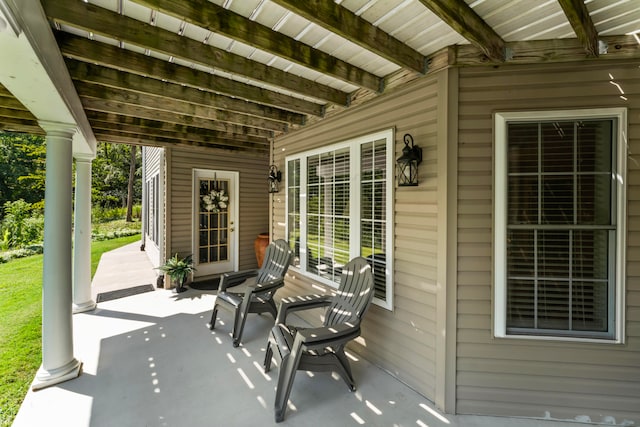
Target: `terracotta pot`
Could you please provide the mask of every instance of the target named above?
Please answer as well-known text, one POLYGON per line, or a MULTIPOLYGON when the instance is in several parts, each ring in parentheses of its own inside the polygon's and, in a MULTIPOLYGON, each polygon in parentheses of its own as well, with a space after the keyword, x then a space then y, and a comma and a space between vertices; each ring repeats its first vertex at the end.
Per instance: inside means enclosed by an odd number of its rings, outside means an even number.
POLYGON ((269 243, 269 233, 262 233, 257 236, 254 242, 254 248, 259 269, 262 266, 265 254, 266 248, 269 243))

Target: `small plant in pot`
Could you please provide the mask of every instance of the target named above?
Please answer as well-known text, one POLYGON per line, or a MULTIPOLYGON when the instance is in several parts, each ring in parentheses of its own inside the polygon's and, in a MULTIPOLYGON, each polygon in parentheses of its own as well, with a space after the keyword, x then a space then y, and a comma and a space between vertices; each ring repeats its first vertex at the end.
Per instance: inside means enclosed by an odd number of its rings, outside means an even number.
POLYGON ((196 270, 193 263, 192 256, 188 255, 181 259, 177 253, 165 262, 165 264, 157 268, 158 270, 162 271, 168 275, 172 282, 176 284, 176 291, 178 294, 187 290, 184 286, 190 274, 191 274, 196 270))

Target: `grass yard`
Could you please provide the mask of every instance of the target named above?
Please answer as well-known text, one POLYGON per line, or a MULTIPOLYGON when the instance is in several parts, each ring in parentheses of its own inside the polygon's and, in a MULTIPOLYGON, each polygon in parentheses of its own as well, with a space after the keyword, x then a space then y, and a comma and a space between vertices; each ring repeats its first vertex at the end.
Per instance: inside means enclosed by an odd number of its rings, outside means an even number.
MULTIPOLYGON (((0 327, 0 427, 7 427, 11 425, 16 414, 41 362, 41 303, 43 255, 36 255, 31 257, 16 259, 0 265, 0 327)), ((92 242, 91 266, 92 276, 95 272, 102 253, 139 240, 140 234, 108 240, 92 242)))

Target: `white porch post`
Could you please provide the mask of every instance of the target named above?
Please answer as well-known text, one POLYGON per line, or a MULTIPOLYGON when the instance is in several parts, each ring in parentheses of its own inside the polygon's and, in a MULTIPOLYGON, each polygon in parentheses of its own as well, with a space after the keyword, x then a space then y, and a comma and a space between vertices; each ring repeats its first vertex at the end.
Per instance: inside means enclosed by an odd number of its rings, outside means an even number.
POLYGON ((76 156, 76 164, 74 226, 73 265, 73 314, 93 310, 96 306, 96 302, 91 299, 91 166, 92 158, 76 156))
POLYGON ((71 232, 72 198, 72 138, 76 130, 75 126, 66 124, 49 122, 39 122, 40 126, 46 131, 46 170, 43 281, 42 306, 42 364, 32 385, 34 390, 53 385, 76 377, 80 374, 81 363, 73 357, 72 298, 72 245, 71 232))

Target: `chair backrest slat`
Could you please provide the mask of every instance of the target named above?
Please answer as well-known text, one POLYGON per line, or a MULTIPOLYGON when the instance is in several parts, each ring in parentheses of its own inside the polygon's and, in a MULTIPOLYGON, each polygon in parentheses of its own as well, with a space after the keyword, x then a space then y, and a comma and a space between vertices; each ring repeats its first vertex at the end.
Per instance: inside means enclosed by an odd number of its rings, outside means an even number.
POLYGON ((275 279, 283 277, 287 272, 292 259, 293 254, 288 244, 285 240, 279 239, 269 244, 266 249, 262 267, 259 269, 257 277, 257 283, 263 283, 275 279))
POLYGON ((363 257, 356 257, 343 267, 341 277, 340 285, 326 313, 324 326, 329 326, 345 322, 359 322, 363 315, 366 311, 372 299, 374 291, 374 280, 369 263, 363 257))

